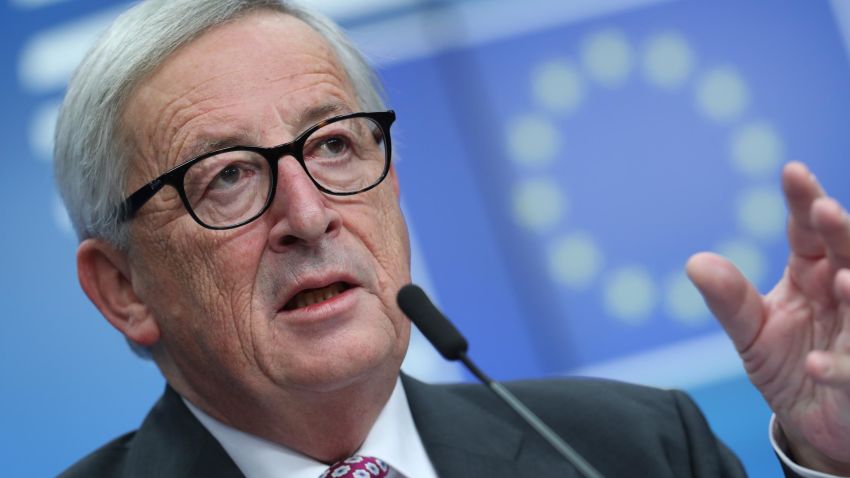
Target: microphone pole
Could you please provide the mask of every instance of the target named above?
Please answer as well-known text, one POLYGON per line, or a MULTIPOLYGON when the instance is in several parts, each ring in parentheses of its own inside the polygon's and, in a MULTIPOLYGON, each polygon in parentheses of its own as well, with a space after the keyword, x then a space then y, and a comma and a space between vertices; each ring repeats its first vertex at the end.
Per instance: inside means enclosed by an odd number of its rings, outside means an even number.
POLYGON ((513 394, 499 382, 493 380, 474 364, 467 354, 468 342, 445 316, 433 304, 421 288, 413 284, 409 284, 401 288, 397 296, 398 305, 405 314, 418 328, 444 358, 450 361, 460 360, 469 371, 499 397, 533 429, 539 434, 586 478, 604 478, 601 474, 528 408, 513 394))

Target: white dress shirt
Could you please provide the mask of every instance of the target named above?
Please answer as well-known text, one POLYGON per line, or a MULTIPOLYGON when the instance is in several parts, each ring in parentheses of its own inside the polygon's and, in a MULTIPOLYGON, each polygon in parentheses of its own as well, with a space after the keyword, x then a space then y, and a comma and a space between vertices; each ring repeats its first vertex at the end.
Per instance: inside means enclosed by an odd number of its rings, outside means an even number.
MULTIPOLYGON (((414 423, 403 387, 399 378, 388 401, 356 454, 378 458, 389 464, 393 471, 388 478, 438 478, 428 457, 414 423)), ((205 428, 212 434, 247 478, 317 478, 327 469, 327 465, 281 445, 246 433, 224 424, 208 415, 184 399, 184 403, 205 428)))
POLYGON ((786 454, 787 446, 784 436, 779 429, 775 414, 773 414, 770 421, 769 432, 770 441, 776 453, 785 465, 803 478, 843 478, 838 476, 812 470, 801 466, 792 461, 786 454))

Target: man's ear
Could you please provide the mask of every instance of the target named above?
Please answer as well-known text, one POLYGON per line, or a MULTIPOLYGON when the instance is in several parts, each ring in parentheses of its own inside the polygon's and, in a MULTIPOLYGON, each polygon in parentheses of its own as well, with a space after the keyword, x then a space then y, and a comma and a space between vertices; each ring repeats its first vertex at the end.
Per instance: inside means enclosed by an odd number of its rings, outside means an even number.
POLYGON ((83 289, 89 298, 109 322, 130 340, 143 346, 150 347, 157 343, 160 337, 159 327, 148 308, 135 293, 132 282, 132 277, 126 254, 103 240, 97 239, 86 239, 78 246, 77 257, 78 278, 83 289))

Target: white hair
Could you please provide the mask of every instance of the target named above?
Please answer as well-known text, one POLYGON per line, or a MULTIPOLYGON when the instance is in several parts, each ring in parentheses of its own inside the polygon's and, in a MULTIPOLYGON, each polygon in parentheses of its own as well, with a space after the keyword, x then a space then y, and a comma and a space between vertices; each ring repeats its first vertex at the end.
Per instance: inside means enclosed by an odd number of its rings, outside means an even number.
MULTIPOLYGON (((126 223, 119 222, 119 206, 124 198, 130 154, 126 132, 121 130, 121 117, 126 103, 138 85, 174 52, 211 28, 237 19, 249 12, 265 9, 290 15, 305 22, 324 38, 337 56, 354 89, 360 107, 372 111, 383 110, 382 88, 375 73, 337 25, 325 16, 283 0, 147 0, 136 5, 118 17, 89 51, 71 79, 57 120, 54 153, 54 172, 60 192, 79 240, 98 237, 124 250, 130 246, 126 223)), ((131 347, 141 357, 150 358, 151 350, 127 339, 131 347)))
POLYGON ((71 79, 58 118, 55 135, 54 170, 58 187, 79 240, 93 237, 103 239, 122 249, 129 246, 127 227, 119 221, 119 206, 124 199, 130 155, 126 132, 121 131, 121 116, 125 105, 137 86, 175 51, 212 27, 235 20, 250 12, 266 9, 290 15, 304 21, 324 38, 337 56, 355 91, 360 107, 366 110, 384 110, 381 85, 375 73, 337 25, 325 16, 284 0, 147 0, 136 5, 118 17, 89 51, 71 79))

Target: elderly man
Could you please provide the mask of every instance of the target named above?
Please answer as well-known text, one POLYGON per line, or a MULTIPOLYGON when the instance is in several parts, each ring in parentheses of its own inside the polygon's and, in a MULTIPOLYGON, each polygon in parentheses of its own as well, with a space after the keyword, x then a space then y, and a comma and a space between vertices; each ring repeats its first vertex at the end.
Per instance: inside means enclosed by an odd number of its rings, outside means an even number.
MULTIPOLYGON (((139 4, 119 18, 88 55, 70 85, 57 125, 56 166, 59 185, 80 238, 78 269, 82 287, 107 320, 137 349, 151 356, 168 382, 167 390, 137 431, 116 439, 69 469, 64 476, 247 476, 251 477, 386 476, 577 476, 576 471, 480 386, 428 386, 399 374, 411 327, 394 302, 398 289, 410 281, 408 235, 399 206, 399 185, 390 161, 393 112, 385 111, 374 74, 333 23, 304 9, 270 0, 155 0, 139 4)), ((689 273, 740 351, 749 375, 777 414, 772 433, 789 476, 817 476, 811 470, 850 475, 850 229, 845 211, 825 195, 803 165, 791 164, 784 171, 784 186, 791 210, 789 236, 793 252, 786 275, 769 295, 761 298, 729 262, 713 255, 696 255, 688 265, 689 273)), ((711 433, 695 406, 681 393, 596 381, 559 381, 511 385, 521 397, 606 476, 743 476, 739 462, 711 433)))

